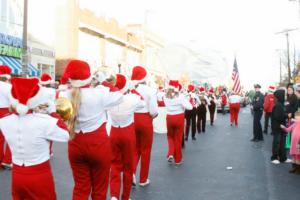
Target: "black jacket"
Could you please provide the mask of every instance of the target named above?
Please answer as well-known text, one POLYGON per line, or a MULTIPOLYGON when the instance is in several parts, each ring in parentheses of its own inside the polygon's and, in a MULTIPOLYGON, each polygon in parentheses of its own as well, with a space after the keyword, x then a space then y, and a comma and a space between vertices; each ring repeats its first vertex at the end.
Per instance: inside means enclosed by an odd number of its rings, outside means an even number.
POLYGON ((272 130, 273 134, 278 133, 283 133, 283 131, 280 127, 280 125, 284 125, 285 123, 286 117, 285 113, 284 104, 285 91, 283 90, 277 90, 276 92, 275 90, 274 96, 275 96, 277 100, 275 105, 273 108, 271 118, 272 124, 271 122, 272 130))
POLYGON ((262 93, 260 92, 256 92, 254 97, 253 98, 253 110, 256 111, 263 111, 264 99, 264 97, 262 93))
POLYGON ((296 95, 294 94, 293 94, 287 98, 286 113, 290 113, 294 114, 297 111, 298 107, 298 99, 296 95))

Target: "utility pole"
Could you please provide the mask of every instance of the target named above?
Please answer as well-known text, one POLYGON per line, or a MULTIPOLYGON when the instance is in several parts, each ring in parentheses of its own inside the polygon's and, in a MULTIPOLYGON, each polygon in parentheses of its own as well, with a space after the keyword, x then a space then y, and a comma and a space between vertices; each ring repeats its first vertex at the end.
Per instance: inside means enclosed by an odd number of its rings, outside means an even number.
POLYGON ((26 77, 28 74, 28 69, 29 57, 28 53, 27 38, 27 30, 28 12, 28 0, 24 0, 23 20, 23 36, 22 59, 22 77, 26 77))
POLYGON ((288 81, 290 84, 291 78, 291 71, 290 62, 289 43, 289 32, 294 31, 299 29, 286 29, 286 30, 276 33, 277 34, 284 34, 286 35, 287 49, 287 59, 288 75, 288 81))

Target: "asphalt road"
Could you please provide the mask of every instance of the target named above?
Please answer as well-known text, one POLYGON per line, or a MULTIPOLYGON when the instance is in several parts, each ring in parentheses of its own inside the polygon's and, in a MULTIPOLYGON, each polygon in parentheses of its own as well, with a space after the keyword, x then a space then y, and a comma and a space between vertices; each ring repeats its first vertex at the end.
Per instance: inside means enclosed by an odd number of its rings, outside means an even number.
MULTIPOLYGON (((184 162, 182 166, 176 167, 167 163, 166 158, 167 145, 166 136, 156 134, 153 146, 150 177, 151 183, 148 187, 144 188, 138 187, 132 190, 132 200, 245 200, 273 200, 300 199, 300 176, 288 174, 290 164, 282 164, 275 166, 270 163, 272 137, 269 135, 265 136, 265 142, 253 143, 249 141, 252 136, 252 118, 248 109, 241 110, 239 127, 231 127, 229 124, 229 115, 219 115, 214 127, 208 126, 205 134, 199 134, 196 141, 189 140, 184 151, 184 162), (228 170, 227 167, 232 167, 232 170, 228 170)), ((52 160, 52 167, 55 179, 57 196, 58 200, 67 200, 71 199, 73 183, 71 172, 68 162, 67 155, 67 144, 55 144, 54 149, 54 156, 52 160)), ((0 171, 0 200, 7 200, 11 199, 10 192, 10 186, 11 182, 10 171, 0 171)))

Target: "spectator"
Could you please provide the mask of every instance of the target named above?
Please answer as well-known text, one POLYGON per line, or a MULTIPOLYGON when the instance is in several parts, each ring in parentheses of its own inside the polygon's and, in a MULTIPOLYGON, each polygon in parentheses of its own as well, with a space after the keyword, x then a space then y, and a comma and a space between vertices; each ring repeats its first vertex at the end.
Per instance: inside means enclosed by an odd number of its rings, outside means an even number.
POLYGON ((271 117, 272 121, 271 125, 272 127, 273 138, 272 151, 272 155, 271 160, 273 164, 280 164, 280 162, 284 162, 287 161, 285 146, 285 137, 286 139, 284 132, 281 128, 281 125, 285 124, 285 118, 286 120, 284 109, 284 101, 285 91, 281 89, 274 92, 275 105, 273 109, 271 117))
POLYGON ((274 108, 274 94, 273 94, 275 90, 275 87, 273 86, 269 86, 268 93, 265 98, 264 101, 264 106, 265 118, 264 129, 264 133, 267 134, 268 132, 269 120, 270 122, 273 106, 274 108))
POLYGON ((298 99, 296 95, 295 96, 295 92, 293 86, 294 85, 288 85, 287 90, 287 100, 285 104, 286 112, 288 116, 289 119, 294 118, 295 112, 297 111, 298 107, 298 99))

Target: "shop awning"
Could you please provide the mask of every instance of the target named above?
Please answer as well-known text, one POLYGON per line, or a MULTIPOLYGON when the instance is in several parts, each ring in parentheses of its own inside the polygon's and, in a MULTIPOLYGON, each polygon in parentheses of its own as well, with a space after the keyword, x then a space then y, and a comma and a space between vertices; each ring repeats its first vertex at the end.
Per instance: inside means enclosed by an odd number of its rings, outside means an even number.
MULTIPOLYGON (((12 74, 17 75, 21 75, 22 69, 22 67, 21 60, 17 58, 10 57, 4 56, 0 56, 0 63, 7 65, 12 69, 12 74)), ((39 76, 40 74, 39 70, 36 68, 31 64, 29 64, 28 71, 30 76, 39 76)))

